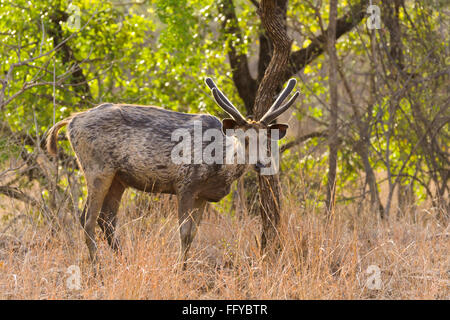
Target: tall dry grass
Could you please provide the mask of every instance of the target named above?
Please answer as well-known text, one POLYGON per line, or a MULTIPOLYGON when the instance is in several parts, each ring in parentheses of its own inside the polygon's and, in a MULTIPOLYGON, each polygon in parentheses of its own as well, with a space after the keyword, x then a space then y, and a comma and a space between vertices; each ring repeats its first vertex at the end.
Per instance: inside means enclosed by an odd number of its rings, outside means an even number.
MULTIPOLYGON (((124 251, 120 256, 111 251, 104 240, 99 240, 100 271, 94 277, 80 228, 74 218, 65 218, 65 224, 72 227, 52 227, 36 218, 32 221, 20 213, 37 211, 8 200, 2 203, 2 211, 12 213, 21 218, 14 220, 4 218, 0 230, 0 299, 318 299, 450 299, 449 228, 433 210, 415 209, 391 216, 390 221, 382 221, 368 209, 359 210, 352 206, 338 206, 330 219, 325 219, 322 211, 316 206, 302 209, 294 194, 285 193, 282 224, 279 235, 282 246, 278 255, 261 256, 258 245, 260 230, 260 218, 248 215, 234 216, 220 212, 220 205, 209 206, 193 244, 187 270, 181 273, 176 263, 179 246, 175 204, 167 198, 153 202, 132 200, 129 191, 121 205, 118 232, 124 251), (66 282, 69 276, 66 272, 69 265, 78 265, 81 270, 81 289, 68 289, 66 282), (381 286, 376 290, 367 282, 373 274, 365 273, 371 264, 380 268, 381 286)), ((96 236, 101 239, 100 229, 96 236)))

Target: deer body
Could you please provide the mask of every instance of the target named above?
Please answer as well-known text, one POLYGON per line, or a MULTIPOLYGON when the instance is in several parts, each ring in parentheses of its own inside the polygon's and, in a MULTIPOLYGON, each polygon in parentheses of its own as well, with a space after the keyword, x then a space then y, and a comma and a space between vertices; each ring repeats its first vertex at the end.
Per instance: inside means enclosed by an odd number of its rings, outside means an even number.
POLYGON ((181 113, 149 106, 104 104, 85 112, 75 115, 68 124, 68 136, 82 168, 86 174, 101 175, 106 171, 114 171, 115 178, 125 186, 148 192, 176 194, 188 187, 191 192, 208 201, 217 202, 228 194, 232 182, 242 174, 245 169, 245 165, 219 165, 213 166, 205 164, 174 164, 171 159, 171 151, 179 141, 171 141, 171 135, 174 130, 185 128, 191 132, 194 130, 194 121, 201 121, 203 131, 213 128, 221 131, 222 124, 219 119, 210 115, 181 113))
MULTIPOLYGON (((189 114, 171 111, 156 107, 132 105, 103 104, 87 111, 75 114, 59 122, 48 131, 47 148, 50 154, 56 155, 57 132, 64 124, 68 126, 68 137, 86 181, 88 193, 87 200, 80 219, 81 224, 85 231, 86 241, 92 262, 97 260, 96 253, 97 248, 94 231, 97 221, 103 231, 110 246, 115 250, 119 249, 119 243, 115 235, 117 213, 122 195, 126 188, 130 187, 147 192, 177 194, 181 247, 180 258, 185 266, 188 251, 197 229, 207 202, 217 202, 229 193, 231 184, 245 172, 250 165, 224 162, 211 164, 203 163, 174 163, 171 156, 173 148, 179 141, 172 141, 172 133, 178 129, 185 129, 190 132, 195 132, 194 123, 201 123, 202 133, 209 129, 223 130, 233 127, 249 128, 259 124, 248 123, 215 86, 212 80, 208 84, 212 90, 217 103, 233 116, 233 119, 226 119, 222 122, 214 116, 201 114, 189 114)), ((226 144, 233 143, 239 144, 234 137, 223 135, 226 144)), ((193 147, 202 149, 211 142, 203 142, 199 145, 194 143, 193 147)))

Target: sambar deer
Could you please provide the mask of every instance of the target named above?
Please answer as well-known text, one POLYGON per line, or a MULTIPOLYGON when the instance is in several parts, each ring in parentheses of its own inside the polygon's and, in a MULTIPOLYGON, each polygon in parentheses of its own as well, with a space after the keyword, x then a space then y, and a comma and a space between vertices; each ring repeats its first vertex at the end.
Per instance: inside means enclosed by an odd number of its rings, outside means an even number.
MULTIPOLYGON (((296 85, 296 80, 292 79, 260 121, 246 120, 238 110, 223 94, 211 79, 207 78, 206 83, 211 90, 217 104, 232 117, 221 121, 214 116, 203 114, 189 114, 166 110, 160 107, 106 103, 89 110, 75 114, 57 123, 49 130, 47 138, 47 151, 55 157, 57 153, 57 133, 63 126, 68 125, 68 138, 87 182, 87 200, 80 218, 81 224, 84 229, 90 257, 93 262, 97 261, 95 234, 97 220, 112 250, 119 250, 119 242, 115 235, 118 208, 124 191, 128 186, 146 192, 177 194, 179 227, 181 244, 180 259, 185 269, 188 251, 201 219, 206 202, 217 202, 229 193, 231 184, 242 175, 251 163, 229 163, 225 161, 213 163, 174 163, 172 151, 177 144, 171 136, 174 131, 184 129, 191 133, 195 130, 195 124, 201 123, 202 132, 212 129, 219 130, 226 144, 237 144, 248 151, 248 140, 243 142, 232 135, 226 135, 227 131, 240 129, 245 132, 251 129, 258 131, 279 130, 278 138, 282 138, 286 133, 288 126, 284 124, 271 124, 274 120, 291 106, 300 93, 296 92, 287 103, 281 105, 296 85)), ((259 162, 253 166, 259 171, 264 166, 259 162)), ((205 148, 206 144, 201 142, 195 148, 205 148)))

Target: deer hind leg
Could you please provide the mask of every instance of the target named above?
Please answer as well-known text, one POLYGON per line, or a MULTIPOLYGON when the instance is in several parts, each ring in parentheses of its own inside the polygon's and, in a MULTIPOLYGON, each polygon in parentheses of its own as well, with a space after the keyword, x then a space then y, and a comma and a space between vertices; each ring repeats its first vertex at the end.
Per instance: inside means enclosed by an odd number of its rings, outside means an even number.
POLYGON ((105 197, 103 203, 98 220, 99 225, 105 235, 107 241, 109 245, 114 251, 118 251, 120 249, 120 245, 119 241, 115 236, 115 230, 117 219, 117 212, 119 208, 120 203, 125 187, 117 178, 114 178, 112 182, 108 192, 105 197))
POLYGON ((179 258, 179 262, 183 262, 183 270, 187 269, 186 268, 186 262, 189 249, 197 231, 199 225, 206 205, 206 201, 202 199, 196 199, 192 195, 188 196, 179 196, 178 205, 178 214, 180 229, 180 235, 181 249, 179 258))
POLYGON ((97 249, 97 245, 95 239, 95 228, 98 216, 105 197, 108 192, 115 174, 113 172, 109 173, 103 172, 100 174, 91 174, 86 171, 85 176, 87 182, 88 196, 83 212, 80 218, 81 224, 85 232, 86 243, 89 251, 91 261, 95 263, 97 259, 96 253, 97 249))

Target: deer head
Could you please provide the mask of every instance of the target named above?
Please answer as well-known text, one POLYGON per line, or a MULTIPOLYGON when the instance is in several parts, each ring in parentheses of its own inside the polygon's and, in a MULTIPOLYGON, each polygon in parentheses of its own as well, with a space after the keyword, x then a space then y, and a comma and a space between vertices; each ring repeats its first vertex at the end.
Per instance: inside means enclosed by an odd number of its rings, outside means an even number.
MULTIPOLYGON (((288 128, 288 124, 272 123, 291 106, 299 95, 298 90, 284 105, 283 103, 295 87, 297 81, 293 78, 289 80, 287 86, 280 94, 269 109, 259 121, 255 121, 251 119, 246 119, 239 111, 219 89, 211 78, 206 78, 205 82, 211 90, 215 100, 218 105, 232 117, 230 118, 226 118, 222 120, 222 129, 225 135, 229 135, 229 131, 232 134, 240 129, 244 132, 251 130, 258 132, 265 130, 269 139, 280 139, 285 136, 288 128), (274 134, 275 132, 279 134, 274 134)), ((255 168, 258 172, 265 165, 258 161, 255 166, 255 168)), ((248 141, 246 138, 246 150, 248 147, 248 141)))

